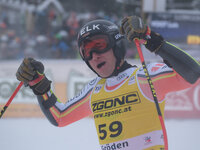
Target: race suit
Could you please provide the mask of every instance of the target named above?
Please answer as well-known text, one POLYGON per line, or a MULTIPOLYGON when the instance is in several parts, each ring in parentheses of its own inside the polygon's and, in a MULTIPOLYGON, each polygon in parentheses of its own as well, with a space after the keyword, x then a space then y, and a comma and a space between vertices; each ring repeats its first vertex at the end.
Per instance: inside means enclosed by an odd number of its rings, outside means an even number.
MULTIPOLYGON (((51 90, 43 95, 39 95, 37 96, 41 109, 51 123, 56 126, 62 127, 88 116, 92 114, 93 115, 101 149, 102 150, 163 150, 164 146, 163 131, 159 121, 158 114, 150 88, 145 75, 143 67, 138 68, 129 64, 125 61, 120 70, 117 76, 113 76, 109 78, 103 78, 97 77, 86 85, 78 95, 71 99, 65 104, 60 101, 51 90)), ((165 96, 168 92, 177 91, 191 87, 200 78, 200 68, 199 63, 181 50, 166 42, 160 48, 156 53, 161 56, 165 60, 167 60, 167 65, 164 63, 152 63, 146 66, 152 80, 154 86, 161 111, 164 117, 165 96)))
MULTIPOLYGON (((73 122, 93 114, 96 127, 99 138, 99 142, 102 150, 112 149, 133 150, 155 150, 164 148, 163 135, 157 112, 143 69, 130 66, 116 76, 105 79, 98 77, 87 84, 80 94, 70 100, 65 104, 61 103, 59 100, 51 90, 42 96, 38 96, 39 103, 44 113, 52 124, 59 126, 65 126, 73 122), (48 101, 56 101, 54 105, 49 108, 48 105, 48 101)), ((164 63, 152 63, 147 66, 148 69, 154 84, 162 113, 164 112, 165 96, 168 92, 184 89, 192 85, 186 82, 183 78, 164 63)))

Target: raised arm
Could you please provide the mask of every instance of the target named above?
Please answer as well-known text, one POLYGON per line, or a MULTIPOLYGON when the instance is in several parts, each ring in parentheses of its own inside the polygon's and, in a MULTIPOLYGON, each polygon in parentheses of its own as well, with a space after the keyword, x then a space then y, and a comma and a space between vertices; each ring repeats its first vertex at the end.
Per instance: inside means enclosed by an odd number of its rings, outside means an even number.
POLYGON ((127 17, 122 20, 121 28, 121 33, 125 35, 129 41, 133 42, 136 38, 143 42, 147 49, 163 58, 164 62, 169 66, 171 67, 181 76, 188 82, 192 84, 196 82, 200 77, 200 64, 188 54, 179 48, 165 41, 161 35, 150 30, 150 28, 146 25, 143 22, 140 17, 134 16, 129 16, 131 17, 127 17))
POLYGON ((185 80, 192 84, 196 82, 199 79, 200 75, 200 64, 191 56, 181 49, 168 42, 163 39, 161 35, 154 33, 156 32, 151 32, 150 36, 152 37, 147 40, 146 48, 163 58, 164 62, 174 69, 178 74, 182 76, 185 80))
POLYGON ((80 93, 80 94, 75 97, 74 98, 69 100, 66 104, 61 103, 61 102, 55 95, 51 89, 51 81, 48 80, 44 73, 44 67, 42 63, 33 59, 34 58, 25 58, 20 66, 17 71, 16 76, 18 80, 24 82, 25 85, 30 87, 33 91, 36 96, 37 96, 39 104, 41 108, 41 109, 47 118, 53 125, 58 126, 64 126, 81 119, 91 114, 92 112, 90 108, 90 95, 96 80, 91 81, 80 93))

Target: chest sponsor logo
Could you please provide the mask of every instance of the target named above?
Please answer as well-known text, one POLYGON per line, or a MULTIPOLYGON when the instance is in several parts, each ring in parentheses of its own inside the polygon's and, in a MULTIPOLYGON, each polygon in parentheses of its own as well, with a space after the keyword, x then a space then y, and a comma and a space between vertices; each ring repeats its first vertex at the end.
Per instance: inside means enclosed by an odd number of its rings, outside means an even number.
POLYGON ((122 74, 117 77, 117 81, 123 80, 124 78, 128 78, 128 77, 127 73, 123 73, 125 74, 122 74))
POLYGON ((90 86, 94 85, 96 82, 97 78, 96 78, 91 81, 89 83, 90 86))
POLYGON ((103 99, 92 102, 92 108, 93 112, 100 112, 109 110, 117 108, 124 107, 126 106, 140 103, 141 101, 137 92, 136 91, 134 92, 128 93, 114 97, 106 98, 108 99, 103 99))
POLYGON ((147 136, 144 138, 145 144, 148 144, 152 143, 152 139, 151 136, 147 136))
POLYGON ((132 76, 129 81, 128 84, 129 85, 136 83, 135 82, 135 76, 132 76))
POLYGON ((103 85, 97 85, 95 88, 94 93, 99 93, 99 92, 101 89, 103 85))

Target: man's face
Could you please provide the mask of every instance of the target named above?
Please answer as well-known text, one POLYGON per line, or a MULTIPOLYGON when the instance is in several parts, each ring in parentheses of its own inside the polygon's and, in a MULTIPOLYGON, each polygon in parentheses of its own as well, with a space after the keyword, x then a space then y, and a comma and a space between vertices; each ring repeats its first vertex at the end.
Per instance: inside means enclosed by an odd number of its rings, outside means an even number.
POLYGON ((111 49, 106 52, 100 54, 93 52, 92 55, 92 59, 88 61, 90 65, 97 73, 98 74, 102 77, 104 78, 110 76, 113 72, 115 68, 116 61, 116 57, 115 57, 112 49, 111 49))

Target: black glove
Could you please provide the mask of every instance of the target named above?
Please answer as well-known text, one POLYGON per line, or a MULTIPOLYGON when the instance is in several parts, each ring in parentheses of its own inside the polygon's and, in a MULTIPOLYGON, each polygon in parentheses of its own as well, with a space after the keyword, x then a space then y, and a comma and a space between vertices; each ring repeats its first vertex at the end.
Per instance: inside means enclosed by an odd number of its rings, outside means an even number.
POLYGON ((33 59, 34 58, 25 58, 22 63, 18 69, 16 73, 16 76, 18 80, 24 82, 25 85, 29 85, 29 87, 33 90, 34 94, 38 95, 42 95, 50 90, 50 87, 51 81, 48 80, 44 74, 44 67, 42 63, 33 59))
POLYGON ((152 52, 156 52, 161 46, 164 40, 160 35, 150 30, 149 26, 145 25, 140 17, 134 16, 128 16, 130 17, 126 17, 122 20, 120 29, 120 33, 126 36, 128 40, 132 42, 133 41, 136 39, 140 40, 146 47, 146 48, 152 52))
POLYGON ((136 16, 128 16, 130 17, 125 17, 122 21, 120 29, 120 33, 126 36, 128 40, 132 42, 135 38, 140 39, 138 40, 142 39, 145 39, 146 41, 147 32, 148 28, 143 22, 141 18, 136 16))

